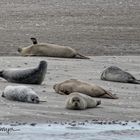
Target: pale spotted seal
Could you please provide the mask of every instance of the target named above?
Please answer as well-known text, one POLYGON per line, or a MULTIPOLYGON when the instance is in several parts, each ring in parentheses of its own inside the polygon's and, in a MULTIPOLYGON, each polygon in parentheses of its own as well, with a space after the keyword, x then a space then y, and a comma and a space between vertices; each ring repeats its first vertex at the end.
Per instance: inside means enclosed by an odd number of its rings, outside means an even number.
POLYGON ((68 109, 79 110, 83 110, 89 108, 94 108, 101 104, 101 100, 98 100, 98 101, 87 95, 81 94, 83 93, 74 92, 70 94, 70 96, 69 94, 67 99, 66 102, 66 108, 68 109))
POLYGON ((0 77, 1 77, 8 81, 9 82, 19 83, 30 84, 41 84, 43 81, 44 80, 47 69, 47 62, 45 61, 40 61, 39 65, 38 66, 34 68, 18 69, 13 69, 1 70, 0 73, 0 77))
POLYGON ((116 82, 129 83, 140 84, 140 80, 138 80, 133 76, 129 73, 124 71, 121 69, 115 66, 111 66, 109 67, 102 72, 101 76, 101 80, 112 81, 116 82))
POLYGON ((86 59, 90 59, 87 57, 82 55, 75 50, 70 47, 57 45, 53 44, 45 43, 38 43, 36 38, 31 38, 31 39, 33 43, 32 45, 22 48, 18 48, 18 51, 21 55, 26 56, 40 56, 55 57, 70 58, 75 58, 86 59))
POLYGON ((82 93, 88 95, 92 97, 108 98, 115 99, 119 98, 118 97, 110 92, 102 88, 101 87, 94 84, 90 84, 82 81, 78 81, 77 79, 70 79, 58 84, 55 84, 53 87, 57 94, 58 93, 64 95, 68 95, 73 92, 77 92, 82 93))
POLYGON ((34 91, 30 88, 26 86, 20 85, 22 86, 7 86, 4 90, 2 94, 2 98, 3 97, 9 100, 18 101, 32 103, 36 103, 43 102, 45 101, 41 101, 38 96, 35 92, 36 91, 34 91))

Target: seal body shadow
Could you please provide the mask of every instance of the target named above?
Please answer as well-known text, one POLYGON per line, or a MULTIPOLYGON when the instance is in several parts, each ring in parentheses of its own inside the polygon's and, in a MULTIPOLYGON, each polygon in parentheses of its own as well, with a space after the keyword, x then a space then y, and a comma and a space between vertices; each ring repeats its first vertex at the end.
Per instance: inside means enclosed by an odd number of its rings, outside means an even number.
POLYGON ((31 38, 33 44, 29 46, 21 48, 18 48, 18 51, 21 55, 26 56, 42 56, 53 57, 68 58, 74 58, 85 59, 89 59, 89 58, 79 53, 75 50, 70 47, 66 46, 62 46, 53 44, 45 43, 38 43, 36 38, 31 38))
POLYGON ((12 69, 4 70, 0 71, 0 77, 1 77, 8 81, 9 82, 17 83, 32 84, 41 84, 44 80, 46 74, 47 68, 47 62, 45 61, 40 61, 39 65, 38 66, 34 68, 20 69, 12 69))
POLYGON ((53 87, 56 93, 58 93, 64 95, 68 95, 72 93, 73 92, 77 92, 85 94, 90 96, 93 97, 103 98, 118 99, 118 97, 110 92, 97 85, 88 83, 81 81, 80 81, 76 79, 69 79, 71 80, 67 80, 61 83, 55 84, 53 87))
POLYGON ((101 76, 101 80, 103 80, 117 82, 127 83, 140 84, 140 80, 137 80, 134 76, 127 72, 126 72, 119 68, 115 66, 111 66, 109 67, 102 72, 101 76))

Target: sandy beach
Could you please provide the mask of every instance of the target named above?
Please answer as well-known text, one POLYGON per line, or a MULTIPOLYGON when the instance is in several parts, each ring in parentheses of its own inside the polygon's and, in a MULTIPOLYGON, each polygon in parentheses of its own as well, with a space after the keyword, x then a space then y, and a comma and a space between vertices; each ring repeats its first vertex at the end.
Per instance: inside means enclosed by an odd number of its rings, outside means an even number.
MULTIPOLYGON (((105 81, 100 80, 100 76, 104 69, 110 66, 117 66, 130 73, 138 79, 140 79, 140 25, 140 0, 46 0, 0 0, 0 69, 19 68, 25 68, 36 67, 42 59, 48 62, 47 73, 45 79, 41 85, 25 85, 32 87, 42 100, 46 100, 47 102, 36 104, 26 103, 10 101, 0 97, 0 139, 4 140, 35 139, 40 140, 44 139, 55 140, 66 140, 70 139, 85 140, 92 140, 90 139, 102 140, 107 139, 114 140, 139 140, 140 132, 140 98, 139 94, 140 90, 140 85, 105 81), (67 110, 65 107, 66 96, 57 94, 53 89, 53 85, 72 78, 96 84, 111 92, 119 97, 117 100, 100 98, 102 103, 96 108, 81 111, 71 110, 67 110), (31 43, 30 37, 36 37, 39 42, 56 44, 60 45, 69 46, 73 48, 82 54, 90 57, 90 60, 41 57, 21 57, 17 52, 18 47, 25 47, 32 44, 31 43), (11 131, 9 134, 5 131, 2 130, 11 130, 18 129, 21 131, 11 131)), ((20 85, 22 84, 10 83, 0 77, 0 96, 7 85, 20 85)))
POLYGON ((68 46, 70 46, 82 53, 86 55, 135 55, 140 53, 140 16, 140 1, 138 0, 86 0, 46 0, 29 0, 1 0, 0 3, 0 55, 16 55, 17 48, 27 46, 31 44, 30 37, 37 37, 39 42, 45 42, 68 46))
MULTIPOLYGON (((48 68, 46 76, 44 82, 40 85, 26 85, 32 87, 36 91, 40 98, 47 101, 46 103, 36 104, 25 103, 10 101, 5 99, 1 97, 0 100, 0 122, 10 123, 13 122, 28 122, 45 123, 53 121, 64 122, 62 121, 75 120, 75 121, 94 120, 140 120, 140 97, 139 95, 140 85, 134 84, 121 83, 105 81, 100 80, 100 76, 103 70, 109 66, 115 65, 132 74, 138 79, 140 79, 139 69, 140 57, 138 56, 95 56, 88 60, 78 59, 51 58, 43 57, 0 57, 0 69, 17 68, 25 68, 36 67, 39 63, 40 60, 44 60, 48 62, 48 68), (73 78, 96 84, 110 91, 118 96, 120 98, 115 100, 111 99, 106 99, 100 98, 102 103, 99 107, 92 109, 88 109, 83 111, 79 111, 69 110, 65 109, 65 104, 66 96, 57 94, 53 89, 53 85, 72 78, 73 78)), ((0 79, 0 92, 2 92, 7 85, 18 85, 20 84, 9 83, 3 79, 0 79)))

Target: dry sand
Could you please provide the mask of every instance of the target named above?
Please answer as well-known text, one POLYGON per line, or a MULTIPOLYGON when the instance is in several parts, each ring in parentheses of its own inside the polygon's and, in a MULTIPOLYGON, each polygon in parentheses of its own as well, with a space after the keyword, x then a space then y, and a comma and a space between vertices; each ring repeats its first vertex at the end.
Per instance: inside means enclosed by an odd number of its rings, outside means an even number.
MULTIPOLYGON (((42 85, 30 85, 38 94, 42 99, 48 101, 45 103, 37 104, 23 103, 19 102, 9 101, 1 97, 0 100, 0 122, 10 122, 14 121, 23 122, 40 122, 44 123, 50 120, 54 121, 58 121, 77 120, 77 121, 84 120, 92 120, 96 119, 103 120, 140 120, 140 98, 139 93, 140 89, 140 85, 132 84, 125 84, 121 83, 104 81, 100 80, 100 76, 103 70, 109 66, 114 65, 119 67, 131 73, 138 79, 140 79, 140 71, 139 73, 140 65, 139 67, 140 60, 140 56, 97 56, 90 59, 91 60, 71 59, 58 58, 36 57, 0 57, 0 69, 15 68, 15 67, 22 68, 29 67, 33 67, 37 66, 40 60, 46 60, 48 63, 48 70, 46 75, 45 80, 42 85), (77 111, 69 110, 65 109, 65 102, 66 96, 57 94, 52 88, 54 84, 72 78, 74 78, 99 85, 104 88, 116 94, 120 98, 116 100, 110 99, 101 99, 102 103, 99 107, 93 109, 89 109, 82 111, 77 111)), ((10 83, 0 78, 0 91, 2 92, 7 85, 17 85, 19 84, 10 83)))
POLYGON ((0 3, 0 51, 1 55, 6 54, 10 55, 14 54, 19 46, 26 46, 31 44, 30 37, 37 37, 40 42, 47 42, 62 45, 70 46, 76 49, 80 52, 86 55, 129 55, 127 54, 134 55, 140 53, 140 1, 138 0, 29 0, 1 0, 0 3))

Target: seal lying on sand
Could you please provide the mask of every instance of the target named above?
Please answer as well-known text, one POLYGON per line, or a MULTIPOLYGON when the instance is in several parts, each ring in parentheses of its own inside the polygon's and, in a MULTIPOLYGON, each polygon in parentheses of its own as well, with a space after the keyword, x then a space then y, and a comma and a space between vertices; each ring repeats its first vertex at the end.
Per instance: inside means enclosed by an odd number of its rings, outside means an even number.
POLYGON ((100 87, 94 84, 90 84, 85 82, 79 81, 75 79, 70 79, 58 84, 55 84, 53 87, 57 94, 58 93, 64 95, 68 95, 73 92, 77 92, 82 93, 88 95, 92 97, 96 97, 107 98, 115 99, 119 98, 117 97, 113 94, 111 92, 107 91, 100 87))
POLYGON ((38 96, 31 88, 24 86, 7 86, 4 91, 3 90, 2 97, 3 97, 9 100, 18 101, 32 103, 36 103, 43 102, 42 100, 41 102, 38 96))
POLYGON ((31 39, 33 43, 31 46, 26 47, 22 48, 18 48, 18 52, 22 54, 20 55, 27 56, 42 56, 55 57, 70 58, 76 58, 85 59, 89 59, 89 58, 80 54, 75 50, 71 48, 66 46, 62 46, 53 44, 43 43, 38 43, 36 38, 31 38, 31 39))
POLYGON ((68 109, 79 110, 83 110, 89 108, 94 108, 101 104, 101 101, 99 100, 97 101, 95 100, 91 97, 87 95, 81 94, 83 93, 74 92, 70 94, 70 96, 69 94, 67 99, 66 102, 66 108, 68 109))
POLYGON ((47 69, 47 62, 45 61, 40 61, 39 67, 38 65, 36 68, 22 69, 13 69, 1 70, 0 73, 0 77, 4 78, 5 79, 9 82, 19 83, 30 84, 41 84, 43 81, 44 80, 47 69))
POLYGON ((103 71, 103 73, 101 75, 101 80, 111 81, 118 82, 129 83, 140 84, 140 80, 138 80, 129 73, 124 71, 121 69, 115 66, 111 66, 109 67, 103 71))

